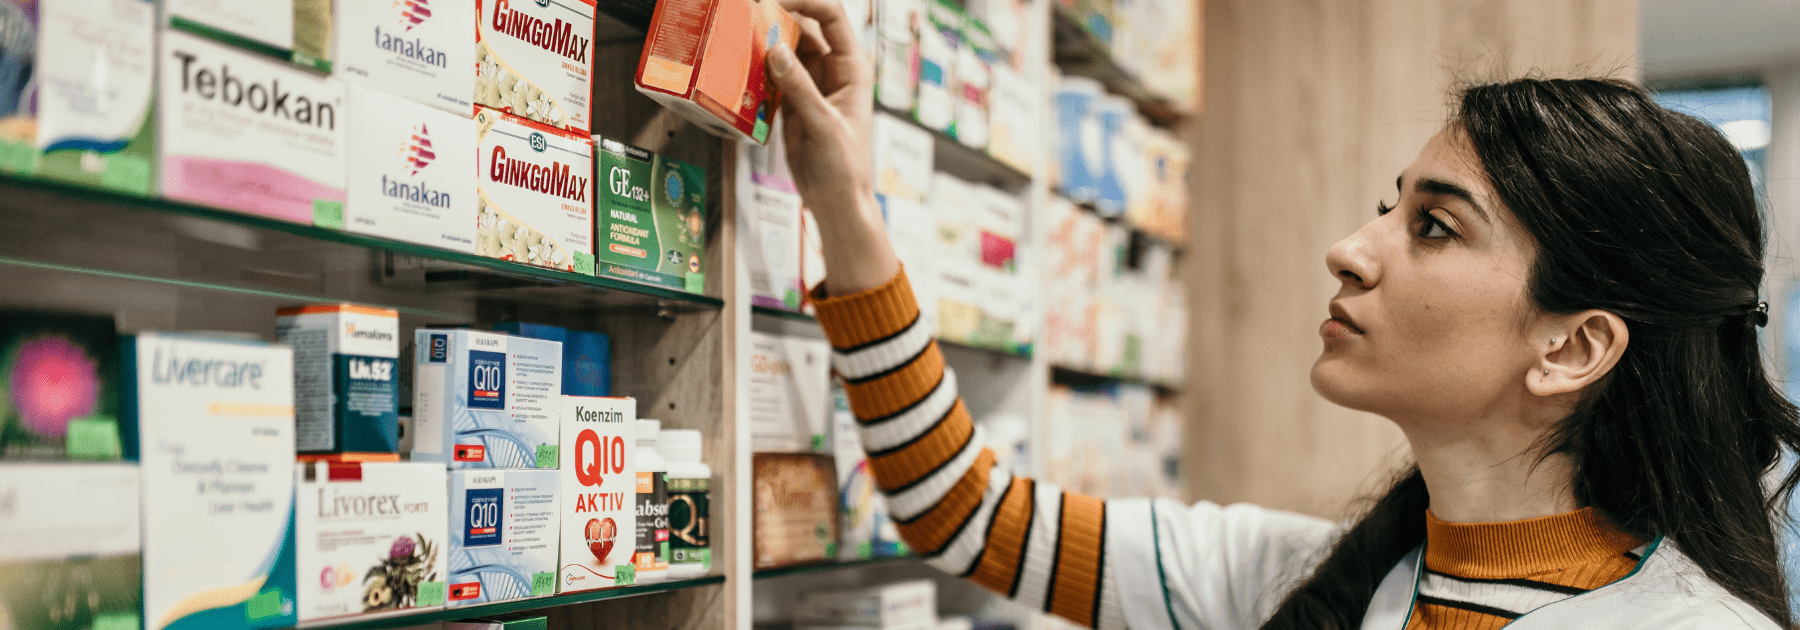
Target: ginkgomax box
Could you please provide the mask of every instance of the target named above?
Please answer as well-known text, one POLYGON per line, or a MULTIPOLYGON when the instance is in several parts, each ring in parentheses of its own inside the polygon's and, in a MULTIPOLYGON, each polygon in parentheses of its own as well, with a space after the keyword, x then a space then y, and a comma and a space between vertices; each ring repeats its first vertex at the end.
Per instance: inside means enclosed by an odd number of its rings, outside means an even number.
POLYGON ((477 0, 474 104, 585 136, 590 128, 593 35, 595 31, 596 0, 477 0))
POLYGON ((588 137, 483 108, 476 112, 477 137, 476 178, 478 195, 475 252, 479 255, 591 275, 594 267, 593 249, 592 144, 588 137))
POLYGON ((560 566, 556 591, 564 593, 635 584, 635 578, 636 479, 635 440, 636 400, 628 398, 563 396, 561 432, 561 525, 560 566))

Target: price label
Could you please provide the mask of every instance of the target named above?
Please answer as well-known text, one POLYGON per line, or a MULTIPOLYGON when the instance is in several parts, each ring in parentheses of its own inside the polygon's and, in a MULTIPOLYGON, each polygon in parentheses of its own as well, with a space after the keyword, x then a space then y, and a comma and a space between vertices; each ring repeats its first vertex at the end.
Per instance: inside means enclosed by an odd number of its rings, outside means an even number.
POLYGON ((554 593, 556 573, 552 572, 533 573, 532 584, 532 596, 548 595, 554 593))

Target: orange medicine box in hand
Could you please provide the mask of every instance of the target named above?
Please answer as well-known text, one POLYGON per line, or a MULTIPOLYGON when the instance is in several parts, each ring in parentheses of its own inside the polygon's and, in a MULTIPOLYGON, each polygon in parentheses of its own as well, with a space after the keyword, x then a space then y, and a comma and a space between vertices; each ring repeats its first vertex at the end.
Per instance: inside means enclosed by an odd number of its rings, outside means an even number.
POLYGON ((778 45, 793 49, 799 39, 799 26, 774 0, 660 0, 657 4, 636 76, 637 89, 711 132, 729 138, 765 143, 779 105, 779 94, 766 73, 765 60, 769 50, 778 45))

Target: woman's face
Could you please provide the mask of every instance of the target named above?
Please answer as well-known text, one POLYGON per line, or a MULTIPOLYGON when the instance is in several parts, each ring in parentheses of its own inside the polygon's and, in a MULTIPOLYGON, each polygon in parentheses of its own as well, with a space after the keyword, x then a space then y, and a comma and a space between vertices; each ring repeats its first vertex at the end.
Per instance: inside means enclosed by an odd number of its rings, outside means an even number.
POLYGON ((1420 423, 1475 422, 1527 397, 1525 378, 1539 357, 1526 333, 1537 312, 1525 289, 1536 246, 1518 229, 1495 195, 1479 162, 1455 128, 1437 134, 1400 176, 1398 202, 1382 206, 1377 217, 1330 249, 1326 258, 1328 269, 1341 283, 1320 331, 1325 346, 1310 375, 1314 388, 1333 403, 1382 415, 1407 428, 1420 423))

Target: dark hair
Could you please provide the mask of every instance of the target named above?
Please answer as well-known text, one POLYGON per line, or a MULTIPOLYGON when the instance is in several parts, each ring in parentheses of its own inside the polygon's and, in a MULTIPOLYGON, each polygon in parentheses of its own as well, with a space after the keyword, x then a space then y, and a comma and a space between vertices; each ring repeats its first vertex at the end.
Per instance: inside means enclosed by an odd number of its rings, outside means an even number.
MULTIPOLYGON (((1794 628, 1775 542, 1775 516, 1800 477, 1791 471, 1772 492, 1765 492, 1763 477, 1776 463, 1783 448, 1800 446, 1800 420, 1764 371, 1754 327, 1746 313, 1757 303, 1766 235, 1744 159, 1717 130, 1692 117, 1662 108, 1640 89, 1624 81, 1525 79, 1465 88, 1458 93, 1450 128, 1459 130, 1518 226, 1535 240, 1538 252, 1529 276, 1528 290, 1538 308, 1560 315, 1598 308, 1621 316, 1629 330, 1629 343, 1618 363, 1539 444, 1537 456, 1565 452, 1573 462, 1573 495, 1624 531, 1643 537, 1666 535, 1714 581, 1785 628, 1794 628)), ((1430 495, 1414 466, 1341 538, 1324 562, 1284 600, 1264 629, 1350 629, 1358 627, 1379 583, 1401 558, 1424 541, 1424 514, 1430 495)))

